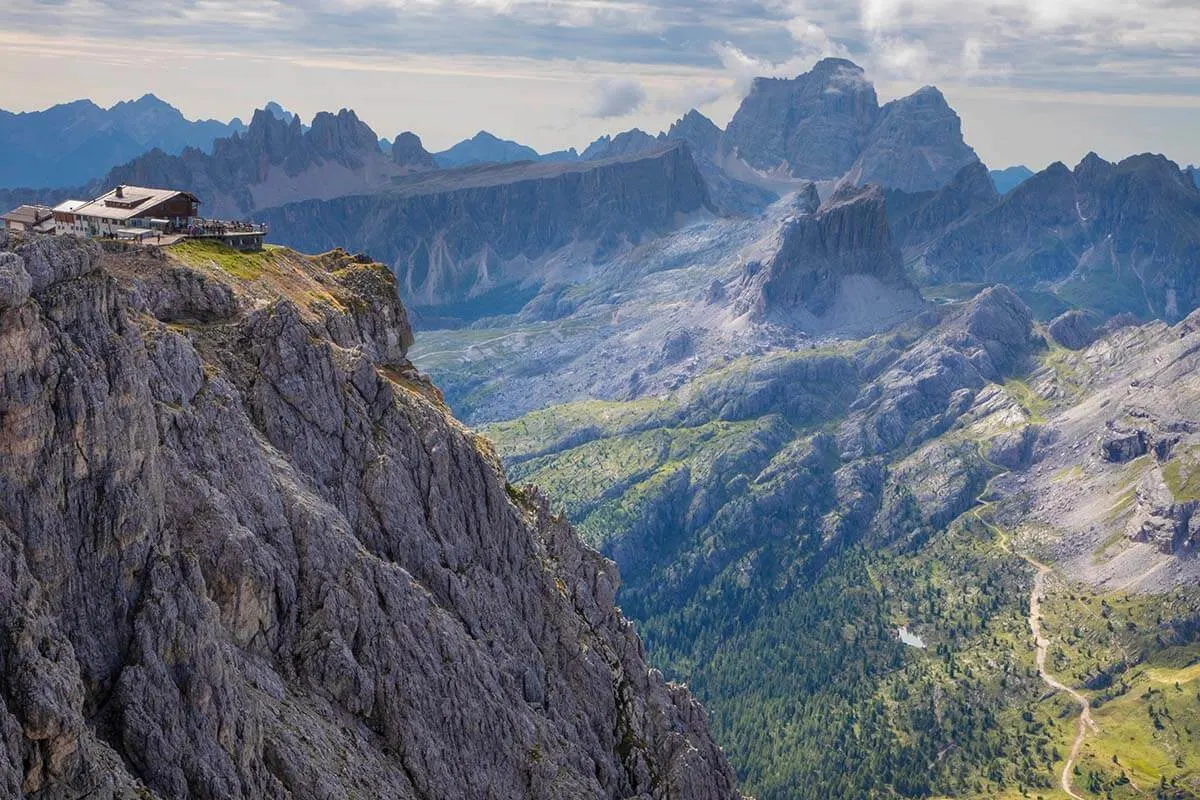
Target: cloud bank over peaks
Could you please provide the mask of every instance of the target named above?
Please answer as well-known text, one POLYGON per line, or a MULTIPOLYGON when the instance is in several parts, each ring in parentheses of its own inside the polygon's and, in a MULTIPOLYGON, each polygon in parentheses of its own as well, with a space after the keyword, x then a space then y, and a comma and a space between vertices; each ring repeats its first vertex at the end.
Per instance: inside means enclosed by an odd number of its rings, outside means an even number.
POLYGON ((588 112, 589 116, 600 119, 610 119, 628 116, 639 110, 647 101, 648 95, 641 83, 635 79, 615 79, 609 78, 597 81, 593 88, 594 95, 592 109, 588 112))

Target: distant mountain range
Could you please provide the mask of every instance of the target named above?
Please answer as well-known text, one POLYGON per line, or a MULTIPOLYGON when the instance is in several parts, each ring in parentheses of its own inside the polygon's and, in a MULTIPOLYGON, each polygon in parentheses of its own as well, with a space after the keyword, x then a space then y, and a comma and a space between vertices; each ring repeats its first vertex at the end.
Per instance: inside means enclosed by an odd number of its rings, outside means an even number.
POLYGON ((1178 322, 1200 306, 1200 281, 1196 276, 1196 261, 1200 248, 1200 193, 1193 177, 1162 156, 1144 154, 1112 164, 1092 153, 1073 170, 1058 162, 1033 176, 1001 198, 990 197, 979 179, 963 176, 943 189, 918 197, 892 196, 893 223, 916 275, 926 284, 1002 282, 1024 292, 1033 306, 1045 316, 1073 307, 1088 309, 1109 317, 1123 313, 1178 322))
POLYGON ((990 175, 997 191, 1001 194, 1007 194, 1030 178, 1036 173, 1024 165, 1019 165, 1000 170, 991 171, 990 175))
POLYGON ((89 100, 79 100, 36 112, 12 113, 0 110, 0 187, 32 186, 49 188, 79 186, 102 176, 111 169, 154 149, 175 155, 190 147, 210 152, 215 141, 245 131, 245 125, 237 118, 227 123, 214 120, 193 121, 186 119, 179 110, 149 93, 136 100, 118 103, 106 109, 89 100))
MULTIPOLYGON (((1184 173, 1163 158, 1140 157, 1112 166, 1093 156, 1073 172, 1060 164, 1035 175, 1023 165, 990 173, 963 138, 961 120, 933 86, 881 106, 863 70, 849 61, 828 58, 795 79, 758 79, 725 131, 695 109, 657 136, 638 129, 599 137, 581 152, 570 150, 547 154, 484 131, 440 153, 430 153, 413 132, 383 140, 351 110, 318 114, 307 128, 298 117, 272 102, 230 135, 174 153, 159 146, 86 183, 66 189, 44 180, 39 190, 0 192, 0 205, 91 196, 116 184, 173 186, 197 193, 206 216, 270 218, 275 241, 303 248, 346 246, 366 249, 391 263, 422 319, 473 319, 485 309, 478 299, 506 292, 505 310, 520 297, 530 301, 557 281, 549 261, 558 249, 579 246, 604 258, 638 243, 643 232, 663 233, 675 213, 757 214, 784 194, 816 192, 818 204, 850 186, 880 185, 885 191, 887 220, 912 278, 922 284, 1009 282, 1043 314, 1076 306, 1108 315, 1127 312, 1176 319, 1200 305, 1200 281, 1192 281, 1187 248, 1199 241, 1195 167, 1184 173), (518 241, 493 226, 487 196, 530 225, 550 225, 518 241), (604 190, 588 193, 567 188, 586 174, 604 190), (630 208, 654 221, 647 229, 626 218, 630 208), (659 197, 660 190, 687 185, 686 198, 659 197), (703 196, 690 180, 694 172, 702 176, 703 196)), ((151 96, 102 112, 121 118, 144 139, 183 115, 151 96)), ((867 241, 878 233, 853 229, 846 241, 867 241)), ((854 214, 831 218, 854 229, 854 214)))

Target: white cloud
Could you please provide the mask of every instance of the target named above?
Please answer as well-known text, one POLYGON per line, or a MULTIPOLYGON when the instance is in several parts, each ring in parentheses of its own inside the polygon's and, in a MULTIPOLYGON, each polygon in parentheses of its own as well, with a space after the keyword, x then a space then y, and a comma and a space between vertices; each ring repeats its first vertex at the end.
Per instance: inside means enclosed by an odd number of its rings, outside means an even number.
POLYGON ((637 79, 609 79, 598 80, 594 86, 593 106, 587 115, 601 119, 609 119, 629 116, 640 109, 647 102, 647 94, 645 89, 637 79))
POLYGON ((984 55, 984 45, 979 39, 972 36, 967 38, 963 44, 961 61, 964 75, 969 78, 979 73, 983 65, 984 55))
POLYGON ((824 28, 802 17, 797 17, 788 21, 787 28, 793 40, 797 44, 800 56, 826 57, 830 56, 845 57, 850 56, 849 49, 832 39, 824 28))
POLYGON ((878 66, 889 78, 926 82, 933 78, 929 51, 923 42, 890 37, 880 37, 873 44, 873 52, 878 66))

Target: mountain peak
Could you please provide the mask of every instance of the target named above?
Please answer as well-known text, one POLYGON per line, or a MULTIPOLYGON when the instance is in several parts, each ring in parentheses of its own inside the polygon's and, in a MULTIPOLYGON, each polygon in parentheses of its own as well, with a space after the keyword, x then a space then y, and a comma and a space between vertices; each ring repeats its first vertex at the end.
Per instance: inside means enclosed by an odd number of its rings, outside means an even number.
POLYGON ((843 70, 847 70, 861 75, 865 75, 865 70, 856 63, 848 59, 837 57, 827 57, 816 62, 809 72, 809 74, 825 74, 832 73, 843 70))
POLYGON ((937 87, 933 85, 926 85, 914 92, 905 99, 911 102, 915 102, 925 104, 950 106, 943 92, 937 87))
POLYGON ((393 162, 402 166, 418 169, 432 169, 436 167, 433 157, 425 148, 419 136, 412 132, 403 132, 395 136, 392 145, 392 156, 393 162))
POLYGON ((275 118, 289 123, 296 115, 282 107, 278 102, 273 100, 267 102, 262 109, 275 118))

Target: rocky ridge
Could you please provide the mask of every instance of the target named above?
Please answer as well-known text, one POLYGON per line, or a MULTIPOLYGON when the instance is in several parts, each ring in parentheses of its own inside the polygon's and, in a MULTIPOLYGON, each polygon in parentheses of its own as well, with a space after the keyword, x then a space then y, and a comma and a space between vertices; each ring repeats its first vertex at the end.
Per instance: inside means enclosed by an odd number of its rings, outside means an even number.
POLYGON ((95 245, 74 240, 0 237, 0 345, 5 392, 0 397, 0 544, 7 567, 0 576, 0 694, 0 791, 10 797, 67 798, 349 798, 735 798, 733 777, 694 699, 647 667, 636 635, 612 604, 618 580, 612 565, 584 547, 537 495, 508 486, 490 448, 451 419, 437 392, 405 359, 412 335, 387 269, 337 251, 310 260, 278 249, 247 257, 190 244, 163 256, 147 252, 104 254, 95 245))
POLYGON ((265 109, 256 111, 247 131, 216 142, 211 155, 197 149, 188 149, 176 157, 156 149, 111 172, 89 193, 120 184, 172 187, 191 191, 201 198, 205 215, 217 218, 240 218, 259 208, 278 206, 289 201, 317 197, 333 197, 350 192, 373 191, 389 186, 394 178, 407 174, 413 168, 382 152, 377 135, 351 111, 344 109, 336 114, 320 112, 307 130, 294 114, 288 122, 265 109))
POLYGON ((1017 289, 1044 292, 1067 304, 1097 312, 1106 317, 1129 312, 1144 320, 1160 318, 1177 323, 1200 305, 1200 285, 1193 276, 1200 240, 1200 191, 1176 165, 1161 156, 1139 155, 1114 165, 1092 154, 1072 170, 1059 162, 1029 179, 989 208, 978 210, 941 232, 929 227, 915 240, 918 246, 908 254, 923 282, 1005 282, 1017 289))
POLYGON ((464 321, 519 311, 548 284, 569 284, 593 271, 596 264, 650 237, 675 229, 686 216, 711 212, 709 193, 686 144, 676 143, 649 153, 594 162, 521 164, 436 172, 396 184, 390 192, 292 204, 257 215, 271 226, 271 239, 313 253, 343 244, 367 252, 389 264, 398 277, 403 295, 428 323, 464 321), (558 262, 558 253, 576 256, 558 262))

